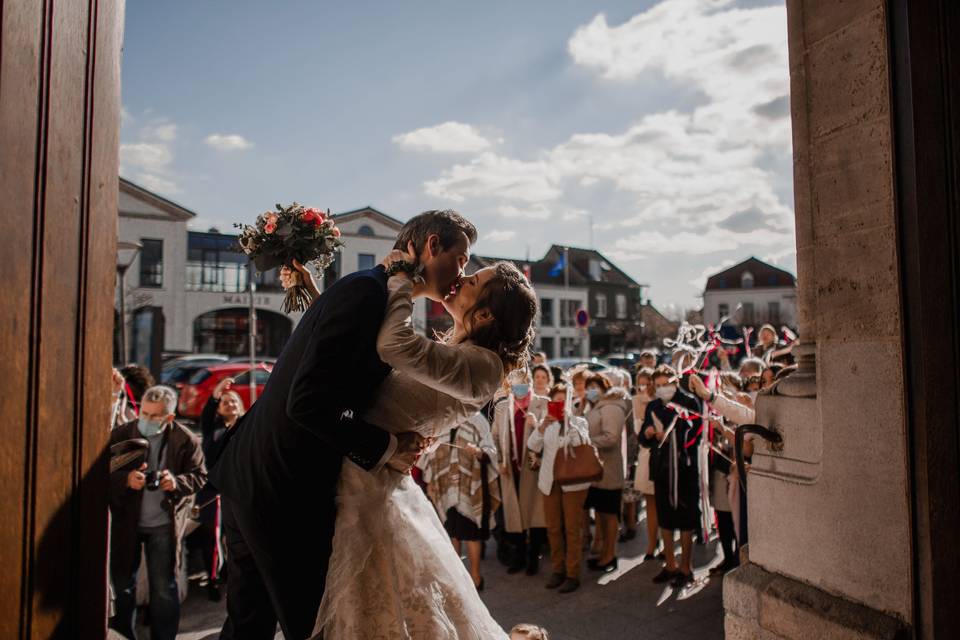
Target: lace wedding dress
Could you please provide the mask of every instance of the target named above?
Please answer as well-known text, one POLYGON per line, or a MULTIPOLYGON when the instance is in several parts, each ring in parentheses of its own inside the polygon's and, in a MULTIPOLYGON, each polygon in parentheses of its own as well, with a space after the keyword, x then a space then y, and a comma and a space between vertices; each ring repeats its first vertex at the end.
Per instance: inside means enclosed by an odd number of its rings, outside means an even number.
MULTIPOLYGON (((479 596, 470 575, 452 545, 431 503, 409 475, 401 475, 385 467, 369 473, 345 458, 338 486, 335 533, 324 595, 315 631, 326 640, 487 639, 508 638, 507 633, 495 622, 479 596)), ((390 278, 387 311, 378 339, 379 356, 394 369, 378 390, 374 406, 364 415, 364 419, 394 433, 415 431, 425 436, 441 436, 479 410, 499 386, 503 373, 499 358, 490 351, 470 344, 442 345, 414 333, 410 323, 412 308, 410 280, 403 275, 390 278)))

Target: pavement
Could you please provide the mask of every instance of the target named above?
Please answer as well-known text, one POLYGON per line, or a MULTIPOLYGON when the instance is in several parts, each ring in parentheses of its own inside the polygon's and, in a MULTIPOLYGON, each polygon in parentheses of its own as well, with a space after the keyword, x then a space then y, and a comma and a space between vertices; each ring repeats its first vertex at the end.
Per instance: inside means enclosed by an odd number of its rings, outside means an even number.
MULTIPOLYGON (((550 573, 549 562, 545 556, 540 575, 529 577, 524 574, 510 575, 496 559, 495 546, 491 540, 483 565, 485 588, 481 595, 496 620, 506 629, 520 622, 539 624, 548 630, 551 640, 591 640, 639 638, 653 640, 658 638, 707 640, 723 638, 722 584, 719 578, 709 579, 706 574, 708 568, 719 561, 717 543, 713 541, 706 545, 695 545, 694 556, 695 575, 702 576, 696 587, 680 594, 673 594, 657 606, 665 594, 664 587, 650 582, 662 565, 657 561, 643 562, 644 526, 642 522, 636 539, 619 545, 620 571, 602 578, 584 567, 581 589, 569 594, 560 594, 543 586, 550 573)), ((207 599, 205 590, 193 584, 182 610, 180 640, 216 640, 225 615, 225 602, 213 603, 207 599)), ((139 639, 148 638, 149 634, 144 630, 139 639)))

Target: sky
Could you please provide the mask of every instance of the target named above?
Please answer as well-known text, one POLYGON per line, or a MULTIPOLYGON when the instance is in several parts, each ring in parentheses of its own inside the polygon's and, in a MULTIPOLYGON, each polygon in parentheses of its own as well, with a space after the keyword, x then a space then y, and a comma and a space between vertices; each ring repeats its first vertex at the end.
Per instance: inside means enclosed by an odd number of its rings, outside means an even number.
POLYGON ((786 18, 783 0, 687 0, 633 1, 525 0, 369 2, 218 0, 128 1, 122 63, 121 175, 198 213, 191 228, 231 231, 234 222, 249 222, 277 202, 299 202, 340 212, 371 206, 403 221, 426 209, 455 208, 475 223, 481 236, 473 251, 483 255, 540 258, 552 243, 596 248, 647 288, 643 294, 667 312, 700 307, 705 276, 754 255, 794 272, 795 254, 786 18))

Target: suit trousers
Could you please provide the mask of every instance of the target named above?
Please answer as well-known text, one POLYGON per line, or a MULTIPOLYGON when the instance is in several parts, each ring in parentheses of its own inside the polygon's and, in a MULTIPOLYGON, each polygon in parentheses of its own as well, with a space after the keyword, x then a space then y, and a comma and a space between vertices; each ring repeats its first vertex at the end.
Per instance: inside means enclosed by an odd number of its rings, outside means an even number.
POLYGON ((551 561, 554 573, 563 574, 570 578, 579 578, 582 558, 582 520, 583 508, 588 491, 584 490, 564 492, 559 484, 554 481, 550 495, 543 495, 545 517, 550 548, 551 561))
POLYGON ((236 525, 227 501, 223 500, 223 518, 222 522, 227 548, 227 616, 220 634, 221 640, 273 640, 276 634, 278 619, 271 603, 270 595, 254 561, 253 556, 236 525))

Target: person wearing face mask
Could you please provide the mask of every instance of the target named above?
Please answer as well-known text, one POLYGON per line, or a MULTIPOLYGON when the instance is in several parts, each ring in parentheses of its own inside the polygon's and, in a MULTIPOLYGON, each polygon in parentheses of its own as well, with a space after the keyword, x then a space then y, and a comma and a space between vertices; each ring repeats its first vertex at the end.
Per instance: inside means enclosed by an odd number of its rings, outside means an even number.
POLYGON ((532 378, 528 369, 513 371, 508 379, 510 390, 507 401, 496 405, 493 432, 498 451, 504 528, 514 547, 514 553, 508 568, 509 574, 525 570, 528 575, 536 575, 539 571, 541 549, 546 537, 546 524, 542 499, 538 487, 540 455, 528 447, 530 436, 547 414, 548 398, 534 394, 532 390, 532 378))
POLYGON ((588 491, 585 507, 595 509, 597 522, 594 544, 598 556, 588 561, 588 566, 593 570, 609 573, 617 569, 618 561, 616 554, 622 495, 625 475, 621 446, 627 414, 627 404, 628 396, 622 388, 612 386, 607 378, 600 374, 591 374, 586 381, 585 397, 587 401, 586 419, 588 423, 590 439, 597 448, 604 468, 603 479, 593 483, 588 491))
MULTIPOLYGON (((224 555, 220 545, 221 521, 231 518, 228 510, 221 504, 218 491, 211 481, 207 483, 196 496, 194 517, 200 524, 187 538, 188 547, 199 552, 204 560, 208 576, 207 587, 209 600, 220 601, 220 569, 224 555)), ((238 393, 230 388, 234 383, 233 378, 225 378, 217 384, 201 413, 200 424, 202 437, 201 444, 206 466, 211 466, 215 464, 226 441, 227 432, 234 427, 245 412, 243 402, 238 393)))
POLYGON ((172 388, 154 385, 143 393, 139 419, 117 427, 111 432, 110 445, 133 439, 145 439, 149 444, 147 461, 136 470, 119 469, 110 475, 109 504, 111 516, 111 537, 110 572, 116 595, 116 613, 109 625, 123 635, 135 640, 136 581, 142 550, 145 551, 149 590, 150 637, 159 640, 174 639, 179 629, 180 608, 177 580, 180 564, 182 536, 194 502, 194 495, 205 485, 207 472, 199 439, 186 428, 174 421, 177 395, 172 388))
MULTIPOLYGON (((638 455, 634 481, 634 489, 643 495, 646 508, 647 545, 644 556, 644 560, 653 560, 658 551, 659 539, 659 528, 656 508, 654 483, 650 474, 650 448, 640 445, 638 455)), ((636 392, 633 398, 633 428, 638 437, 638 444, 647 407, 654 398, 654 389, 652 379, 653 369, 647 368, 641 368, 636 374, 636 392)))
POLYGON ((662 365, 653 372, 654 398, 647 406, 640 436, 640 444, 650 449, 650 476, 654 479, 656 507, 664 545, 665 567, 652 581, 656 583, 673 582, 677 588, 690 584, 693 580, 691 559, 694 531, 699 527, 700 501, 698 449, 701 421, 698 417, 680 415, 684 412, 700 413, 700 404, 694 396, 679 388, 677 374, 670 366, 662 365), (679 529, 681 538, 682 556, 679 565, 675 558, 673 542, 679 529))

